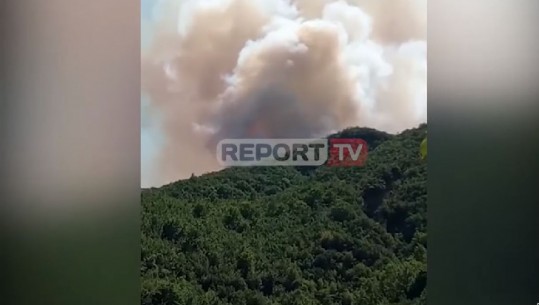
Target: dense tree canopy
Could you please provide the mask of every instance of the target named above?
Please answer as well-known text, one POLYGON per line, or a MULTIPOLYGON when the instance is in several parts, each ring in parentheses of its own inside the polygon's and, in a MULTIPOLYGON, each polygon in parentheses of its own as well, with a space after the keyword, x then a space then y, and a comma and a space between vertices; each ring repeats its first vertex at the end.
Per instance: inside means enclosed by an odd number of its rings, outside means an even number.
POLYGON ((426 124, 394 136, 367 128, 350 128, 332 137, 359 137, 369 142, 370 150, 365 166, 353 168, 320 167, 316 168, 270 167, 232 168, 176 182, 160 188, 142 190, 142 304, 265 305, 357 304, 361 305, 426 304, 426 163, 419 154, 419 147, 426 134, 426 124))

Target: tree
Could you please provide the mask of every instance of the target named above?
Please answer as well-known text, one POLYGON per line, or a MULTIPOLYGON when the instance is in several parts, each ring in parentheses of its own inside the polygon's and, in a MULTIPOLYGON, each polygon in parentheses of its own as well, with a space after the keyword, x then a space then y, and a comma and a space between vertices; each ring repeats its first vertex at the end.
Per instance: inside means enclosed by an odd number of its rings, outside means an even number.
POLYGON ((425 138, 426 125, 393 135, 361 128, 352 128, 332 136, 343 137, 365 137, 369 145, 369 159, 363 168, 340 168, 322 167, 305 170, 291 167, 232 168, 175 182, 160 188, 146 189, 141 192, 142 213, 141 260, 142 304, 267 305, 361 304, 366 305, 399 304, 426 305, 426 269, 427 240, 426 223, 426 184, 427 162, 418 157, 418 149, 425 138))

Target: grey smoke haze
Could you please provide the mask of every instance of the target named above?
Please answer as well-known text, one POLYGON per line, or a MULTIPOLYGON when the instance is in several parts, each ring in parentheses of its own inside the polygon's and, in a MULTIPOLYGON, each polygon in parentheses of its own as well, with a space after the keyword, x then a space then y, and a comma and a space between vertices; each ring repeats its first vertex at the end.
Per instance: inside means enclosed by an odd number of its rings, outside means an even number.
POLYGON ((303 137, 318 136, 353 125, 367 126, 393 132, 414 126, 426 120, 426 0, 371 0, 367 1, 281 0, 165 0, 160 2, 154 36, 142 58, 142 76, 143 90, 150 98, 152 111, 161 113, 161 128, 165 136, 165 143, 149 183, 157 185, 220 168, 214 157, 215 143, 224 138, 259 137, 303 137))

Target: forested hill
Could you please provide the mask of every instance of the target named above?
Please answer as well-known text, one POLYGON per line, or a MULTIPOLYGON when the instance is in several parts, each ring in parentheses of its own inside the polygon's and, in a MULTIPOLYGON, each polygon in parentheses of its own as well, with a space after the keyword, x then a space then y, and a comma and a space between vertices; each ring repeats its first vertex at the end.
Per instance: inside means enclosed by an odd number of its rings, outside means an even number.
POLYGON ((360 137, 370 144, 369 154, 365 167, 349 168, 321 167, 314 169, 283 167, 232 168, 142 191, 142 304, 314 305, 347 304, 369 305, 400 304, 426 304, 426 162, 419 157, 419 145, 426 135, 427 125, 392 135, 370 129, 351 128, 332 136, 341 137, 360 137))

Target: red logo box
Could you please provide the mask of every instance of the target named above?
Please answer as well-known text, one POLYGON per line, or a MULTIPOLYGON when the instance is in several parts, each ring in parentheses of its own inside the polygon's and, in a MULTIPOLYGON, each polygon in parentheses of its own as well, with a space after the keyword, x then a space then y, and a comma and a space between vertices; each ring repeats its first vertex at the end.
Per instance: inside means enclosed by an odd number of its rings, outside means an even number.
POLYGON ((361 166, 365 163, 368 153, 368 149, 367 142, 361 139, 353 139, 348 138, 344 139, 329 139, 329 157, 326 166, 340 166, 344 167, 361 166))

